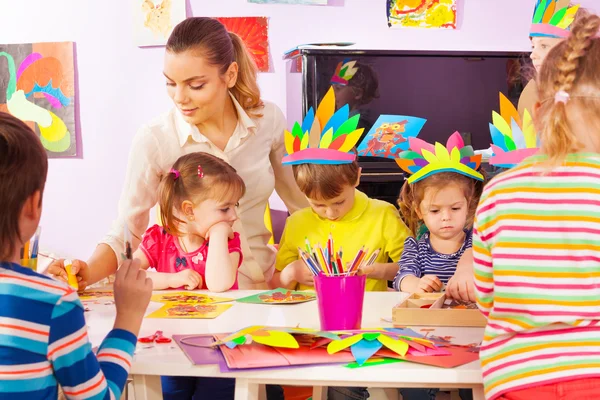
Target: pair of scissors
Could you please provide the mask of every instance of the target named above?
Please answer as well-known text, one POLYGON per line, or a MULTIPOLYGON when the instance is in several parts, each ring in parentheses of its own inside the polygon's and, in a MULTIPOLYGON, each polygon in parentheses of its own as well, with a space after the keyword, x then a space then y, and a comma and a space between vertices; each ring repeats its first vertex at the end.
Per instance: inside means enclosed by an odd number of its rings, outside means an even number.
POLYGON ((141 337, 137 340, 142 343, 154 343, 152 342, 161 343, 170 343, 173 339, 163 336, 163 331, 159 330, 152 335, 144 337, 141 337))

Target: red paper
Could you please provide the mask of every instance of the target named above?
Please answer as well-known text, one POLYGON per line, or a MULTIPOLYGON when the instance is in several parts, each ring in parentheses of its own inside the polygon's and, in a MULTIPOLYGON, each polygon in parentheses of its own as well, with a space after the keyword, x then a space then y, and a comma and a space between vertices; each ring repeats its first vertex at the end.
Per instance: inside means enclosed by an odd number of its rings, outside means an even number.
POLYGON ((216 19, 222 23, 229 32, 235 33, 242 38, 253 57, 256 64, 260 72, 269 72, 269 57, 268 34, 268 21, 266 17, 222 17, 216 19))

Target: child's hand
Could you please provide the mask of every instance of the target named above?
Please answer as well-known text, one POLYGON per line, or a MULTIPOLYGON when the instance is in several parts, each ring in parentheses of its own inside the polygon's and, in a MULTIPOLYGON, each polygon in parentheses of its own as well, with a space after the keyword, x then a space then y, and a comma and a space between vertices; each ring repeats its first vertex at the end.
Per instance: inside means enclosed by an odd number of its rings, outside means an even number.
MULTIPOLYGON (((88 280, 89 276, 89 269, 87 263, 83 261, 79 260, 72 260, 72 264, 71 268, 73 274, 77 275, 78 283, 78 291, 82 292, 87 285, 88 280)), ((48 267, 46 273, 50 275, 52 278, 66 282, 68 278, 65 268, 64 259, 54 260, 48 267)))
POLYGON ((282 272, 282 275, 284 275, 283 279, 287 281, 294 281, 300 284, 310 286, 314 286, 314 276, 307 267, 302 260, 296 260, 285 267, 282 272))
POLYGON ((113 288, 114 290, 115 305, 117 314, 115 322, 115 328, 127 330, 137 336, 139 332, 139 328, 151 297, 152 293, 152 280, 146 277, 146 272, 140 269, 140 264, 138 260, 126 260, 117 271, 113 288))
POLYGON ((443 285, 439 278, 435 275, 426 275, 419 279, 418 287, 417 287, 420 292, 436 292, 440 291, 443 285))
POLYGON ((183 286, 187 290, 192 290, 202 286, 203 281, 202 277, 199 273, 192 269, 185 269, 173 274, 169 277, 169 287, 174 288, 178 288, 183 286))
POLYGON ((223 236, 228 238, 229 239, 233 239, 234 235, 232 228, 227 222, 221 221, 223 222, 219 222, 214 225, 210 227, 206 234, 206 239, 208 240, 210 236, 219 235, 223 235, 223 236))
POLYGON ((459 300, 475 302, 476 300, 474 285, 474 274, 472 270, 468 271, 461 271, 457 269, 454 275, 448 282, 446 289, 446 293, 448 297, 459 300))

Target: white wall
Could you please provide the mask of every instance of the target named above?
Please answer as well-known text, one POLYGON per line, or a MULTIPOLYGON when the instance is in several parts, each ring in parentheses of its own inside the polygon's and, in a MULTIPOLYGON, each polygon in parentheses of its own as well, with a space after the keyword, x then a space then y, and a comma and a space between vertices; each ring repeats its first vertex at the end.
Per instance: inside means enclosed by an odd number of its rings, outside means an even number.
MULTIPOLYGON (((42 248, 74 257, 86 258, 106 231, 115 215, 131 140, 140 125, 171 106, 165 92, 162 71, 163 48, 138 48, 133 45, 130 0, 0 0, 0 42, 5 43, 21 43, 47 41, 76 41, 80 112, 83 146, 83 158, 51 160, 44 205, 42 248)), ((385 0, 329 0, 330 6, 303 6, 250 4, 243 0, 190 0, 189 5, 193 16, 270 16, 270 43, 274 72, 261 74, 260 83, 264 98, 274 101, 285 111, 286 105, 284 62, 280 59, 283 52, 301 43, 332 41, 353 41, 363 48, 453 50, 528 50, 529 44, 527 36, 534 0, 460 0, 459 30, 390 30, 386 23, 385 0)), ((584 0, 583 4, 590 7, 599 0, 584 0)))

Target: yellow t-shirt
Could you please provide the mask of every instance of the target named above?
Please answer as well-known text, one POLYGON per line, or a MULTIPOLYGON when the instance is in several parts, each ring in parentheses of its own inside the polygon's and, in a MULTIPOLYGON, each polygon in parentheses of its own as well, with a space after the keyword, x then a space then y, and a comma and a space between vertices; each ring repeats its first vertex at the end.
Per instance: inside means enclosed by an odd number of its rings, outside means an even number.
MULTIPOLYGON (((325 246, 330 234, 332 235, 336 251, 341 247, 343 251, 342 264, 350 263, 363 245, 370 250, 368 255, 381 247, 381 251, 375 262, 380 263, 388 263, 390 258, 393 262, 399 262, 402 253, 405 239, 412 234, 401 219, 398 212, 394 206, 386 202, 369 198, 363 193, 356 189, 354 203, 350 211, 339 220, 333 221, 321 218, 309 207, 298 211, 288 217, 284 231, 280 241, 275 267, 278 271, 282 271, 290 263, 299 259, 298 247, 305 249, 305 237, 309 240, 313 247, 319 244, 325 246)), ((387 291, 387 280, 366 279, 366 291, 387 291)), ((299 284, 297 290, 314 289, 309 286, 299 284)))

